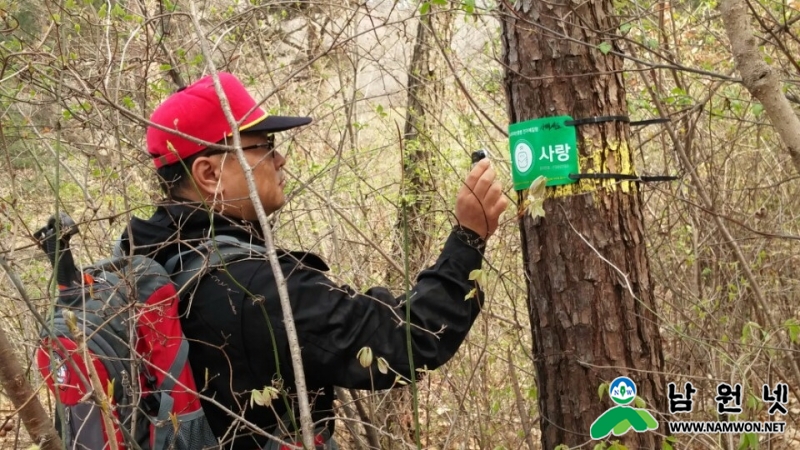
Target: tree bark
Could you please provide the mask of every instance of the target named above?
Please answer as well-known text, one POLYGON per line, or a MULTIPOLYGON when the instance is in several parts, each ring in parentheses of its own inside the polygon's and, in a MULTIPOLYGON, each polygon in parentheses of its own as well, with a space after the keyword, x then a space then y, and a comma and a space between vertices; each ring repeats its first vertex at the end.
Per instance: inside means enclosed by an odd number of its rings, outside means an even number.
POLYGON ((730 42, 737 70, 740 72, 744 86, 763 106, 765 112, 786 146, 796 171, 800 174, 800 122, 789 101, 783 93, 781 81, 775 71, 765 62, 761 52, 758 48, 745 2, 741 0, 722 0, 720 4, 720 10, 723 20, 725 29, 730 42))
POLYGON ((431 244, 431 236, 434 226, 433 217, 430 213, 433 193, 437 190, 435 180, 436 157, 431 136, 433 118, 435 114, 437 101, 442 95, 444 86, 441 80, 442 74, 436 63, 437 53, 433 33, 438 31, 449 35, 451 13, 442 12, 434 16, 430 11, 419 17, 414 48, 408 70, 406 115, 403 133, 402 157, 403 175, 401 190, 401 202, 405 210, 405 222, 401 211, 396 225, 402 237, 404 227, 408 225, 408 230, 410 273, 415 273, 422 268, 424 258, 431 244))
MULTIPOLYGON (((520 223, 524 262, 528 283, 528 302, 533 337, 541 419, 542 447, 550 450, 563 443, 571 447, 588 443, 591 423, 613 404, 606 398, 598 400, 598 386, 624 374, 636 382, 638 393, 656 418, 665 410, 662 352, 645 244, 639 185, 611 180, 583 180, 575 184, 548 189, 542 219, 523 214, 520 223)), ((510 123, 557 115, 571 115, 574 119, 627 114, 622 59, 611 52, 605 54, 597 47, 607 39, 603 33, 619 28, 611 0, 589 0, 585 2, 518 0, 513 6, 504 0, 501 7, 506 90, 510 123)), ((580 172, 633 173, 628 123, 612 121, 577 127, 580 172)), ((659 432, 639 433, 630 432, 617 438, 629 448, 655 449, 661 447, 659 432)), ((613 51, 621 52, 616 42, 611 42, 613 51)))
POLYGON ((20 417, 33 442, 40 446, 41 450, 60 450, 63 445, 48 414, 42 406, 31 386, 22 367, 17 360, 13 347, 4 330, 0 326, 0 383, 14 406, 18 411, 20 417))

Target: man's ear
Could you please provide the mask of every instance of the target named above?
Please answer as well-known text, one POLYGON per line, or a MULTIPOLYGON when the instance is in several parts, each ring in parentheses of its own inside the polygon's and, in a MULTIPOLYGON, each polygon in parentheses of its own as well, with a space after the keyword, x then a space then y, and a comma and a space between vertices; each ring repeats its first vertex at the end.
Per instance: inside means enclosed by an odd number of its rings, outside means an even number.
POLYGON ((215 194, 219 194, 221 189, 220 182, 221 171, 220 158, 209 156, 203 156, 196 159, 192 164, 191 171, 198 194, 204 199, 211 199, 215 197, 215 194))

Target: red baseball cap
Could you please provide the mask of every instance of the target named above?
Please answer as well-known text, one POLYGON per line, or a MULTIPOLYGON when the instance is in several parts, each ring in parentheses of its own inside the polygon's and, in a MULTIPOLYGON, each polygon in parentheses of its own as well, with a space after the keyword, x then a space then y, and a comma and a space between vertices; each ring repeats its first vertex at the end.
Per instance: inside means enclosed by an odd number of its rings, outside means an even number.
MULTIPOLYGON (((207 142, 217 142, 232 135, 232 130, 228 123, 215 90, 212 76, 207 76, 175 93, 165 100, 153 113, 150 118, 151 122, 183 133, 207 142)), ((239 79, 228 73, 219 72, 218 76, 236 121, 240 123, 239 131, 255 131, 278 132, 308 124, 313 120, 309 117, 270 116, 260 107, 255 107, 256 103, 239 79)), ((203 150, 205 146, 180 137, 172 133, 150 126, 147 130, 147 148, 157 168, 174 163, 187 158, 203 150)))

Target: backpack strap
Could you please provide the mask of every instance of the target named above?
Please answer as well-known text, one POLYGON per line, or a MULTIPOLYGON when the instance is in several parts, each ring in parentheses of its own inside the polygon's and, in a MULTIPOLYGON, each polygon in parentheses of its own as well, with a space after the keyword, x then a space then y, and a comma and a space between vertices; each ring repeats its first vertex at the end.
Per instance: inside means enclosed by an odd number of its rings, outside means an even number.
MULTIPOLYGON (((221 235, 205 241, 198 247, 184 251, 172 257, 165 263, 164 268, 177 286, 179 292, 188 286, 194 286, 208 270, 222 266, 227 263, 244 258, 262 256, 268 251, 265 247, 238 240, 231 236, 221 235)), ((153 421, 158 424, 169 424, 170 417, 174 404, 174 399, 170 394, 188 361, 189 345, 187 340, 183 339, 176 355, 168 371, 168 375, 157 389, 159 393, 159 410, 153 421)), ((172 443, 167 441, 174 435, 171 426, 155 426, 155 435, 153 439, 153 449, 168 449, 172 443)))
POLYGON ((228 235, 220 235, 212 239, 206 240, 198 247, 181 252, 169 259, 164 266, 180 290, 188 285, 192 285, 199 281, 199 275, 206 273, 204 269, 213 268, 238 260, 250 257, 261 257, 268 251, 264 246, 245 242, 228 235))
MULTIPOLYGON (((160 392, 159 397, 159 409, 157 415, 153 420, 158 424, 162 424, 169 423, 170 414, 173 410, 174 398, 170 395, 177 379, 178 379, 187 363, 189 350, 189 344, 186 339, 182 339, 177 353, 168 371, 168 374, 158 388, 160 392)), ((165 449, 170 448, 167 440, 173 433, 172 426, 154 426, 153 449, 165 449)))

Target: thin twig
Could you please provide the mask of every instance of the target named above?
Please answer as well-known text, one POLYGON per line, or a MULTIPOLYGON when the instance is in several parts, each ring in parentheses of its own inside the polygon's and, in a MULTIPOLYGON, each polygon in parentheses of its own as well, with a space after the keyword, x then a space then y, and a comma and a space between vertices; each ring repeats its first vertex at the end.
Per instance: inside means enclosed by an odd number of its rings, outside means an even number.
POLYGON ((251 168, 247 161, 241 146, 241 140, 237 122, 232 113, 229 102, 221 85, 213 59, 208 49, 199 19, 194 1, 190 1, 191 16, 201 49, 211 71, 215 90, 219 98, 224 114, 233 132, 233 145, 235 149, 237 159, 243 170, 247 183, 251 201, 255 207, 264 238, 267 250, 267 254, 277 286, 292 363, 299 407, 303 446, 308 449, 314 449, 314 429, 305 378, 300 345, 293 317, 292 308, 285 278, 283 274, 273 241, 272 234, 266 212, 260 199, 251 168))

